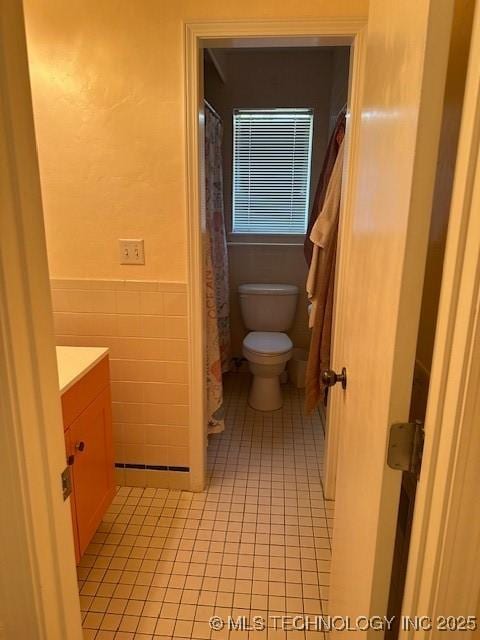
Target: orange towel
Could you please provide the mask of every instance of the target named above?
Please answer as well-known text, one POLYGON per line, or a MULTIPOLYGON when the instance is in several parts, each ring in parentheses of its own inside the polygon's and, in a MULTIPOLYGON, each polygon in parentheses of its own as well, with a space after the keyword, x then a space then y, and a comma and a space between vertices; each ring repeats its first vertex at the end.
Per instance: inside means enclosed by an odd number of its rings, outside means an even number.
POLYGON ((330 355, 336 251, 337 247, 338 225, 342 180, 344 144, 342 140, 327 188, 323 206, 309 236, 313 244, 312 260, 307 280, 307 294, 312 304, 309 323, 312 330, 306 376, 305 408, 308 414, 318 405, 323 391, 321 377, 322 371, 330 367, 330 355))

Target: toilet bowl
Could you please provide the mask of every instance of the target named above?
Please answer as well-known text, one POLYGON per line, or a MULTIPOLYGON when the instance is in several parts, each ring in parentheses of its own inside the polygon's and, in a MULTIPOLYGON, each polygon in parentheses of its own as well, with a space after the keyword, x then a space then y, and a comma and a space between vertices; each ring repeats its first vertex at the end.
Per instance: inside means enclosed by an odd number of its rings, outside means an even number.
POLYGON ((293 344, 285 331, 290 328, 295 314, 298 291, 297 286, 285 284, 243 284, 239 288, 241 312, 246 326, 250 331, 243 340, 243 354, 249 363, 249 367, 253 377, 248 400, 250 406, 256 410, 271 411, 281 408, 283 401, 280 383, 280 376, 292 354, 293 344))
POLYGON ((280 376, 285 369, 286 364, 291 357, 293 345, 289 337, 284 332, 269 332, 253 331, 246 336, 243 342, 243 355, 248 361, 253 378, 249 395, 249 405, 254 409, 266 411, 272 411, 281 408, 283 403, 280 382, 280 376))

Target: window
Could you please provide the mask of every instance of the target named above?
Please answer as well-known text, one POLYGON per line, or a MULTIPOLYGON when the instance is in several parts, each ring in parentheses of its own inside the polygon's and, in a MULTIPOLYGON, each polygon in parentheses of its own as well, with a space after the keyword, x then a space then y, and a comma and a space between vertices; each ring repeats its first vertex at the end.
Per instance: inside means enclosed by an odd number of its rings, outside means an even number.
POLYGON ((245 234, 304 234, 307 228, 310 182, 313 112, 309 109, 242 110, 234 110, 233 187, 233 232, 245 234))

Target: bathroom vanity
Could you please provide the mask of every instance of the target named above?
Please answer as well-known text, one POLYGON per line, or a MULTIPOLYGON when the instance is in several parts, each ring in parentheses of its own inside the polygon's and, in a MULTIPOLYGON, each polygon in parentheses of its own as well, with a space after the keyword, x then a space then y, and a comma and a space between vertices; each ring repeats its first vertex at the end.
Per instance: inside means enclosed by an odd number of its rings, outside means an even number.
POLYGON ((115 493, 112 423, 108 349, 96 347, 71 347, 59 346, 57 350, 57 356, 67 461, 71 471, 72 483, 71 505, 76 557, 77 563, 85 551, 115 493))

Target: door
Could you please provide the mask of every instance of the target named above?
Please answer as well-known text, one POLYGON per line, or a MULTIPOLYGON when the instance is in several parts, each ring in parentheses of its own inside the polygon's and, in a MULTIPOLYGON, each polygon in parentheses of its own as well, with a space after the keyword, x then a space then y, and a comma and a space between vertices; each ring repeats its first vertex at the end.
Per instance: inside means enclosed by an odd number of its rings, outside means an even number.
MULTIPOLYGON (((444 97, 439 150, 440 161, 436 173, 427 259, 418 337, 410 407, 409 422, 419 420, 425 423, 426 430, 430 432, 431 428, 426 418, 434 338, 436 330, 446 235, 448 223, 463 106, 466 77, 469 55, 475 0, 455 0, 444 97)), ((389 617, 395 615, 396 619, 392 628, 385 637, 394 640, 398 637, 401 609, 405 584, 417 485, 416 475, 404 471, 402 480, 395 546, 388 610, 389 617)))
MULTIPOLYGON (((370 3, 356 179, 353 185, 351 220, 346 243, 349 247, 347 267, 338 286, 343 288, 342 303, 336 312, 341 332, 339 342, 342 347, 333 368, 347 368, 347 389, 336 384, 331 395, 339 431, 339 446, 329 614, 347 616, 386 615, 401 478, 400 472, 389 469, 386 464, 389 424, 407 420, 408 415, 437 151, 452 12, 452 2, 435 3, 425 0, 401 2, 374 0, 370 3)), ((370 631, 347 632, 346 637, 366 637, 370 631)))
POLYGON ((53 335, 53 326, 39 178, 28 71, 22 2, 0 0, 0 200, 0 465, 2 476, 0 487, 1 514, 0 535, 0 634, 3 638, 63 640, 80 640, 82 636, 69 501, 63 501, 61 474, 66 464, 60 398, 53 335))

